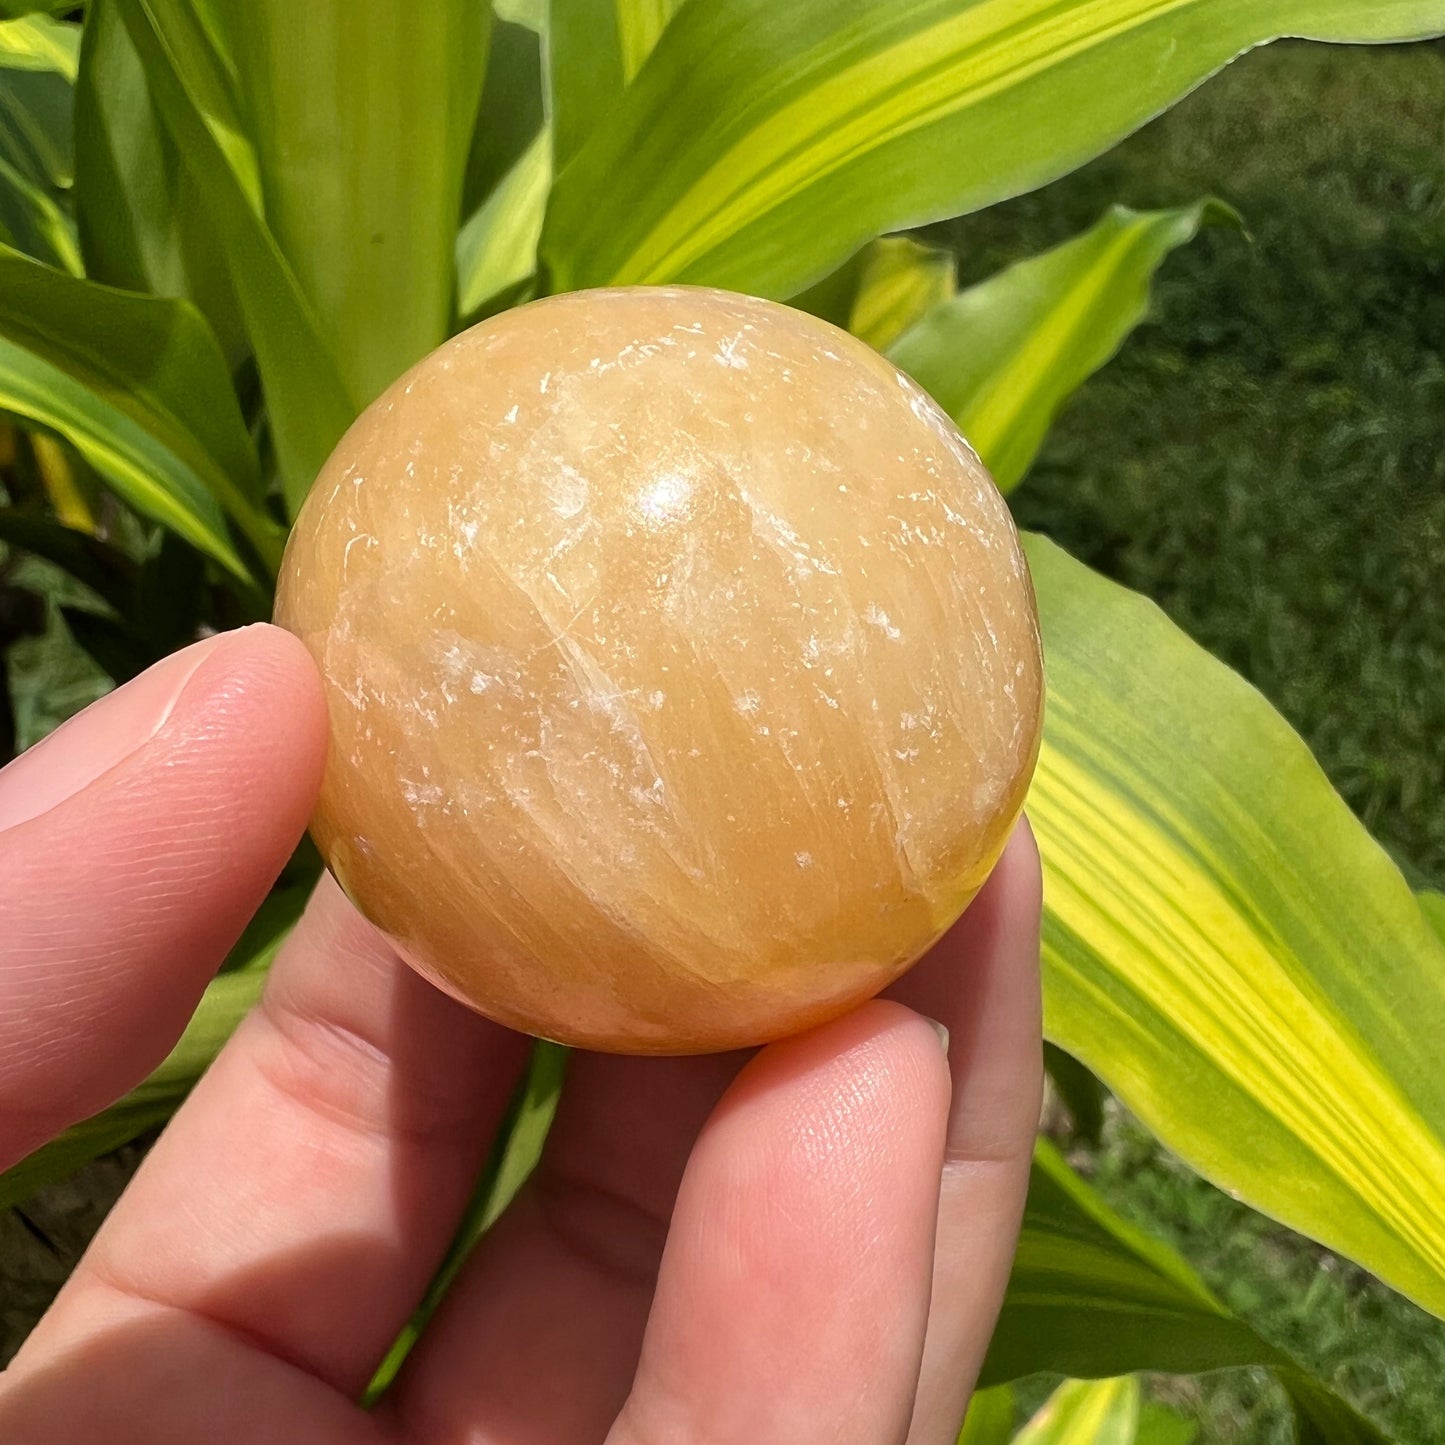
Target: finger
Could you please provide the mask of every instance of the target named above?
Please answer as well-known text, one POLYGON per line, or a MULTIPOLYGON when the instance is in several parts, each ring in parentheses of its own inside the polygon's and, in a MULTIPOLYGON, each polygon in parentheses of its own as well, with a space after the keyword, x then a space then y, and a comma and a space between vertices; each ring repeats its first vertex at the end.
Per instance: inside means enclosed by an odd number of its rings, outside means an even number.
POLYGON ((661 1440, 729 1445, 898 1439, 909 1419, 923 1341, 949 1090, 948 1073, 934 1033, 920 1017, 893 1003, 875 1002, 832 1024, 764 1050, 746 1067, 704 1127, 679 1192, 636 1381, 610 1439, 613 1445, 637 1445, 661 1440))
POLYGON ((948 1027, 953 1088, 939 1212, 930 1315, 914 1413, 907 1438, 909 1445, 944 1445, 956 1437, 1004 1296, 1025 1199, 1042 1094, 1041 1020, 1039 974, 1040 864, 1028 823, 1021 823, 992 876, 961 920, 932 953, 893 990, 893 995, 948 1027))
POLYGON ((401 1435, 439 1445, 502 1439, 509 1445, 601 1441, 626 1398, 635 1370, 673 1203, 689 1152, 711 1110, 744 1061, 745 1054, 644 1060, 577 1052, 569 1063, 568 1079, 542 1162, 525 1189, 470 1259, 388 1397, 384 1414, 402 1424, 401 1435))
POLYGON ((325 705, 312 661, 298 642, 276 628, 260 626, 207 639, 175 655, 90 707, 0 773, 0 1163, 15 1159, 66 1126, 104 1107, 158 1064, 189 1018, 205 985, 284 864, 303 830, 320 782, 326 739, 325 705))
POLYGON ((414 974, 326 878, 274 967, 259 1008, 246 1020, 156 1146, 30 1343, 36 1357, 76 1350, 104 1331, 119 1299, 218 1326, 350 1394, 358 1393, 419 1299, 451 1236, 525 1055, 528 1041, 466 1010, 414 974))

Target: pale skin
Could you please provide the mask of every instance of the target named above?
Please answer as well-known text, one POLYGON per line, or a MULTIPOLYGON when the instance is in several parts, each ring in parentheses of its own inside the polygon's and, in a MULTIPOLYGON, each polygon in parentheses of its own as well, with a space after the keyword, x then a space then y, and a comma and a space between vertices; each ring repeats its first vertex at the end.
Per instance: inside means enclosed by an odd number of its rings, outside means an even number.
MULTIPOLYGON (((1021 1215, 1041 1086, 1038 962, 1039 861, 1021 825, 985 890, 944 940, 889 994, 824 1027, 753 1053, 663 1061, 576 1055, 544 1164, 473 1258, 388 1396, 369 1414, 354 1403, 441 1259, 526 1056, 528 1041, 462 1008, 414 975, 326 880, 276 963, 264 997, 175 1118, 0 1385, 0 1438, 35 1445, 304 1442, 308 1445, 832 1445, 952 1442, 999 1309, 1021 1215), (946 1058, 928 1017, 951 1034, 946 1058)), ((116 691, 0 774, 0 1166, 125 1093, 166 1054, 222 958, 299 839, 318 789, 327 736, 322 692, 309 656, 288 634, 263 626, 205 641, 116 691)))

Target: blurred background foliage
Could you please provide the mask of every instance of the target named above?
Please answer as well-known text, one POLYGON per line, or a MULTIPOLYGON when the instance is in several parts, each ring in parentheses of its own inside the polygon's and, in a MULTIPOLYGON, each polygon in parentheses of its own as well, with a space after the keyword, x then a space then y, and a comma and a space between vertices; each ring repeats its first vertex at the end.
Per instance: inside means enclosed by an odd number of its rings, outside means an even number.
MULTIPOLYGON (((1358 49, 1284 44, 1254 53, 1140 134, 1073 176, 1024 198, 924 232, 958 253, 961 286, 1085 230, 1115 200, 1140 208, 1180 205, 1212 192, 1240 210, 1251 235, 1212 229, 1170 258, 1155 285, 1153 318, 1069 405, 1012 504, 1022 525, 1046 532, 1100 571, 1153 597, 1191 635, 1252 680, 1301 732, 1344 797, 1417 887, 1445 888, 1445 586, 1445 45, 1358 49)), ((1351 1266, 1234 1202, 1178 1164, 1112 1101, 1097 1139, 1079 1138, 1058 1109, 1055 1132, 1075 1165, 1127 1217, 1179 1247, 1226 1303, 1403 1441, 1445 1440, 1445 1327, 1351 1266)), ((71 636, 94 599, 45 564, 0 553, 0 630, 17 734, 4 745, 23 748, 109 685, 71 636), (34 591, 45 597, 45 610, 6 601, 34 591)), ((0 1359, 4 1359, 69 1266, 125 1175, 131 1149, 0 1217, 0 1359)), ((1202 1440, 1274 1443, 1293 1439, 1291 1417, 1277 1385, 1261 1371, 1150 1381, 1150 1393, 1199 1425, 1202 1440)), ((21 452, 0 457, 11 490, 44 460, 21 452)), ((1020 1413, 1041 1403, 1053 1382, 1037 1381, 1017 1391, 1020 1413)))

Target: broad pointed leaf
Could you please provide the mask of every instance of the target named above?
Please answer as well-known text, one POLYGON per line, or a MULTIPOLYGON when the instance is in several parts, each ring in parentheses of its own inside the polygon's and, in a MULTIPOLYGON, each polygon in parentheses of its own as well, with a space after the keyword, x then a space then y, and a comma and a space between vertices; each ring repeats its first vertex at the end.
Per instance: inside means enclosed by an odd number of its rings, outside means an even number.
POLYGON ((1420 906, 1425 917, 1444 942, 1445 940, 1445 894, 1426 890, 1419 895, 1420 906))
POLYGON ((1247 48, 1287 33, 1329 40, 1379 41, 1417 37, 1445 29, 1445 2, 1414 0, 1362 5, 1346 0, 1056 0, 834 0, 826 4, 780 4, 775 0, 712 0, 682 8, 633 83, 557 182, 541 248, 557 290, 604 283, 687 282, 718 285, 780 298, 797 293, 877 234, 973 210, 1043 184, 1099 154, 1247 48))
POLYGON ((482 97, 468 158, 463 192, 462 215, 472 215, 526 151, 546 122, 541 37, 530 27, 497 18, 492 25, 482 97))
POLYGON ((73 223, 49 191, 0 156, 0 237, 27 255, 78 276, 83 274, 84 267, 73 223))
POLYGON ((363 408, 398 375, 446 337, 452 312, 452 265, 466 166, 480 96, 491 10, 482 0, 325 0, 226 0, 217 8, 235 53, 240 97, 254 143, 267 221, 316 317, 354 409, 363 408))
POLYGON ((1131 1376, 1088 1381, 1070 1380, 1061 1384, 1015 1438, 1015 1445, 1135 1445, 1140 1409, 1140 1395, 1137 1381, 1131 1376))
POLYGON ((953 252, 903 236, 887 236, 869 243, 835 271, 806 291, 790 299, 789 304, 849 330, 876 349, 883 350, 938 305, 955 294, 956 268, 953 252))
POLYGON ((0 161, 54 201, 61 199, 72 180, 72 99, 80 27, 37 16, 0 23, 0 161))
POLYGON ((62 434, 109 482, 119 495, 139 512, 178 533, 245 582, 254 580, 227 534, 221 509, 201 478, 176 455, 125 414, 59 367, 0 335, 0 412, 9 412, 62 434))
POLYGON ((23 18, 0 21, 0 68, 54 72, 73 82, 76 78, 81 26, 36 14, 23 18))
POLYGON ((954 419, 1006 492, 1024 476, 1060 406, 1091 374, 1109 360, 1147 311, 1151 276, 1169 253, 1195 236, 1202 225, 1238 220, 1230 208, 1209 200, 1174 210, 1142 212, 1114 206, 1095 227, 1056 249, 1020 262, 930 311, 890 347, 889 356, 925 388, 954 419))
POLYGON ((956 1445, 1005 1445, 1012 1439, 1016 1407, 1013 1389, 1008 1385, 1000 1385, 975 1392, 970 1400, 964 1424, 957 1438, 956 1445))
POLYGON ((242 315, 259 365, 288 503, 294 512, 355 412, 312 308, 258 209, 259 196, 255 160, 225 91, 225 63, 207 48, 209 41, 193 16, 170 0, 113 0, 142 64, 153 101, 182 157, 227 249, 242 315))
POLYGON ((86 22, 75 101, 76 209, 87 274, 93 279, 130 290, 188 299, 206 316, 230 364, 235 365, 247 352, 244 326, 226 261, 225 245, 191 171, 156 111, 141 63, 114 0, 91 0, 86 22))
POLYGON ((551 140, 549 127, 543 127, 512 169, 462 229, 457 238, 457 310, 466 319, 483 310, 490 302, 531 277, 536 270, 536 252, 551 176, 551 140))
POLYGON ((552 99, 559 169, 566 164, 605 120, 654 48, 682 0, 550 0, 548 24, 552 99))
POLYGON ((1208 1178, 1276 1218, 1358 1261, 1428 1308, 1445 1314, 1445 1080, 1437 1045, 1445 1030, 1445 948, 1393 864, 1337 796, 1297 735, 1248 684, 1187 639, 1151 603, 1099 577, 1045 540, 1026 542, 1040 607, 1050 683, 1044 745, 1028 805, 1045 860, 1045 1015, 1049 1037, 1096 1072, 1166 1143, 1208 1178))
POLYGON ((184 301, 147 297, 72 278, 0 246, 0 334, 69 374, 110 407, 128 416, 193 472, 230 514, 273 568, 279 561, 282 533, 260 510, 261 486, 259 465, 230 384, 229 373, 212 334, 199 314, 184 301))
POLYGON ((980 1379, 985 1386, 1045 1371, 1061 1372, 1080 1378, 1102 1378, 1140 1371, 1191 1373, 1225 1368, 1263 1366, 1272 1369, 1292 1398, 1302 1440, 1321 1445, 1383 1445, 1384 1435, 1221 1305, 1177 1253, 1125 1222, 1070 1169, 1048 1143, 1037 1145, 1023 1228, 1006 1299, 980 1379))

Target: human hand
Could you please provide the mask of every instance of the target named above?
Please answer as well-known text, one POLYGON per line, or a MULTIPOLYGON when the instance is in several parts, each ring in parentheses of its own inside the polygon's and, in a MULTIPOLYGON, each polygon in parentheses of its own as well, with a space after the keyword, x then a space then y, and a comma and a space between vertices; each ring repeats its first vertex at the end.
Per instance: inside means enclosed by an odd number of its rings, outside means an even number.
MULTIPOLYGON (((263 998, 174 1119, 0 1385, 0 1437, 9 1445, 301 1442, 305 1445, 568 1445, 605 1438, 614 1445, 952 1441, 1002 1297, 1024 1199, 1040 1091, 1037 853, 1024 826, 964 919, 895 989, 839 1021, 751 1054, 656 1060, 576 1055, 543 1164, 474 1254, 388 1396, 369 1414, 354 1403, 441 1260, 526 1056, 529 1041, 465 1010, 413 974, 325 878, 274 966, 263 998), (947 1064, 921 1011, 951 1033, 947 1064)), ((300 836, 318 789, 327 732, 320 683, 299 642, 260 626, 199 643, 109 696, 0 773, 0 1166, 120 1096, 160 1060, 300 836)))

